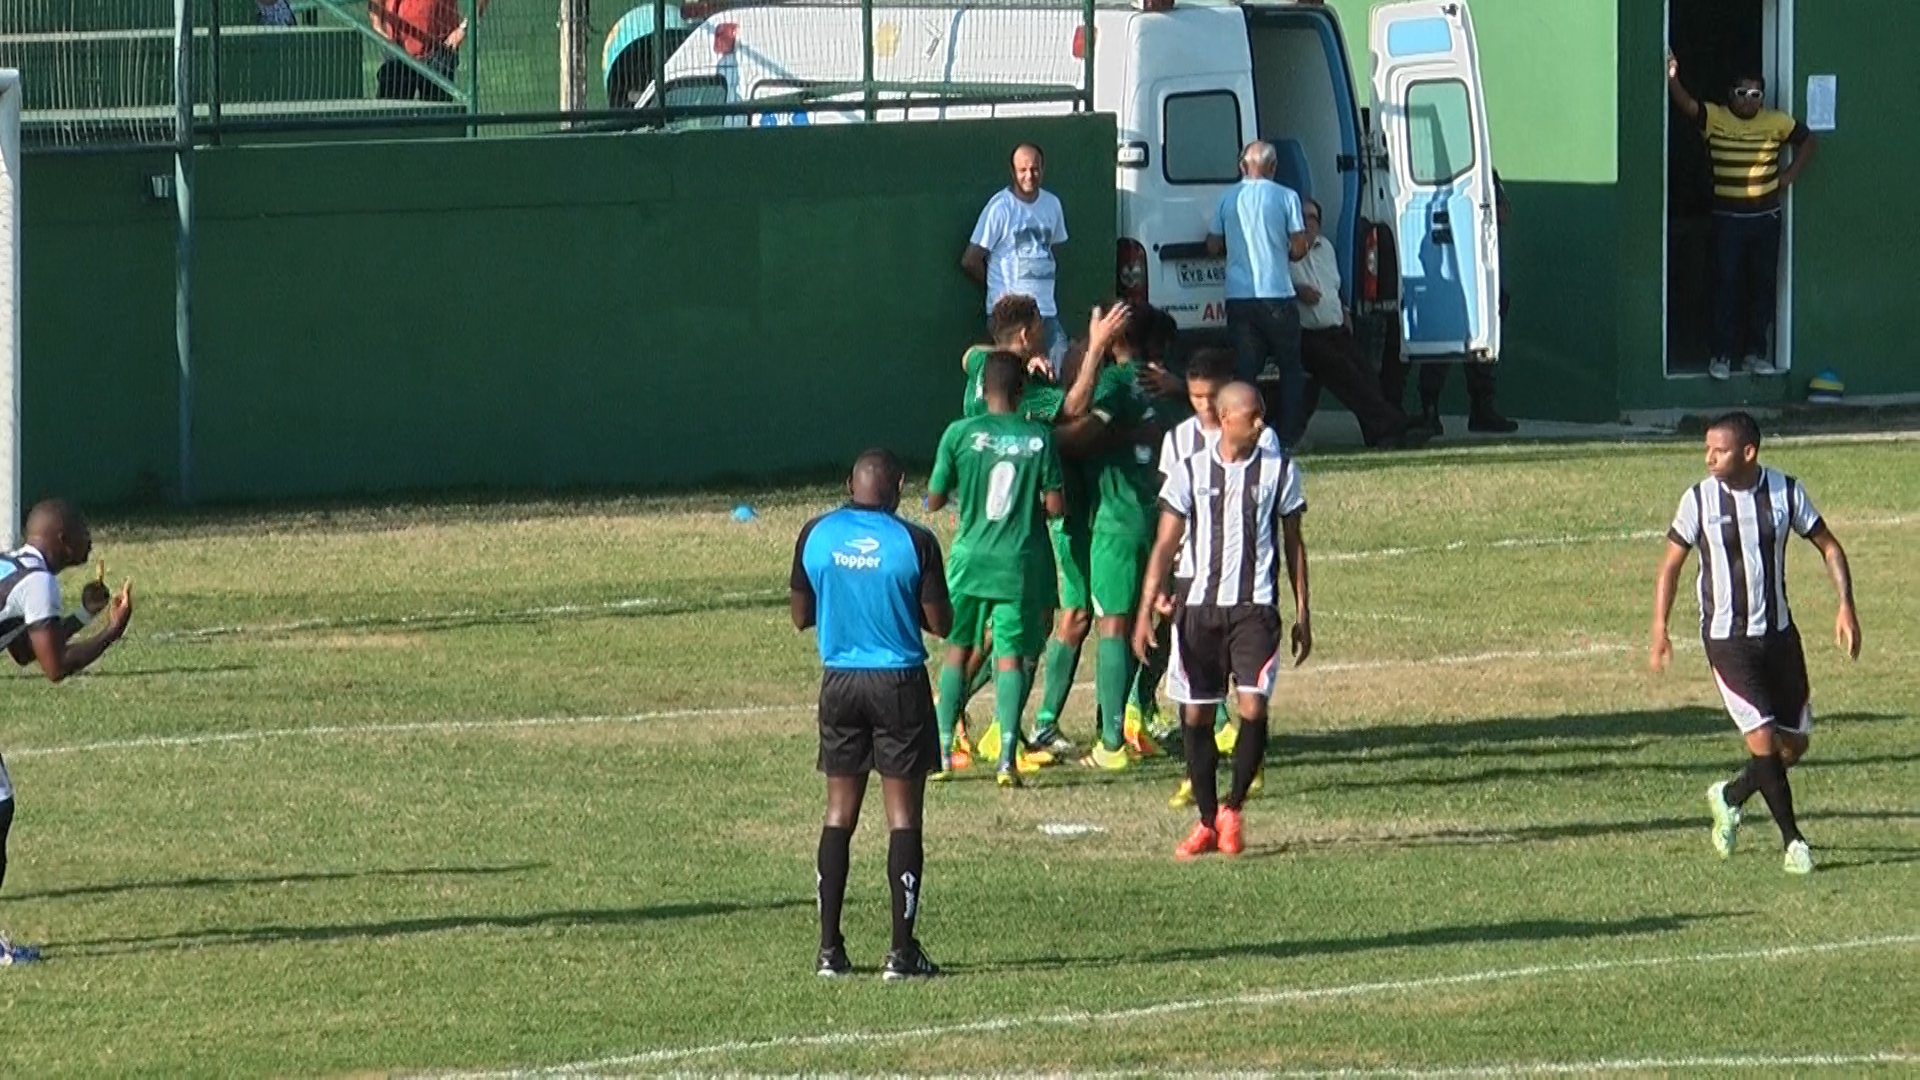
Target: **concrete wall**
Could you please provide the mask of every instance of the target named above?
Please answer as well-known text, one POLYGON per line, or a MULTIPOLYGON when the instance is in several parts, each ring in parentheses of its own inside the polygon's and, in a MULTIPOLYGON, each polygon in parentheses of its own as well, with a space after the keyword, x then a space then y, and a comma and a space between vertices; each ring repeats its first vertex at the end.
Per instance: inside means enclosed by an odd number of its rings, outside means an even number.
MULTIPOLYGON (((1010 146, 1031 137, 1048 148, 1049 185, 1066 202, 1073 239, 1063 250, 1062 308, 1081 312, 1111 289, 1114 216, 1111 116, 1006 121, 689 132, 663 135, 229 148, 200 154, 193 461, 199 498, 256 500, 426 489, 676 485, 836 466, 875 443, 924 460, 957 407, 960 351, 983 334, 983 299, 955 264, 981 204, 1003 183, 1010 146)), ((56 492, 98 503, 155 494, 174 485, 173 207, 143 203, 141 179, 167 161, 31 158, 26 176, 26 485, 29 498, 56 492)))

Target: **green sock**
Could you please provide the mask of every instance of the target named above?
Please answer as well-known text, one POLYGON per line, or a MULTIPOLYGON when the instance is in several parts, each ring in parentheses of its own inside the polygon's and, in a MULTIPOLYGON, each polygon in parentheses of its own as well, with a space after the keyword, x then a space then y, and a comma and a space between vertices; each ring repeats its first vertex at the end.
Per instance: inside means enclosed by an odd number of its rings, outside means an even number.
POLYGON ((1216 732, 1226 727, 1232 720, 1232 716, 1225 701, 1217 705, 1214 726, 1216 732))
POLYGON ((1169 662, 1169 656, 1171 624, 1163 622, 1157 632, 1154 650, 1150 651, 1148 664, 1139 665, 1133 688, 1133 700, 1143 713, 1155 711, 1157 690, 1163 678, 1169 662))
POLYGON ((943 666, 940 677, 940 691, 936 710, 941 752, 943 757, 951 752, 954 740, 954 732, 965 684, 964 664, 947 663, 943 666))
POLYGON ((995 679, 994 664, 990 661, 979 668, 966 686, 959 700, 959 711, 964 711, 972 699, 984 688, 995 679))
POLYGON ((994 673, 996 718, 1001 730, 1001 744, 999 762, 1001 769, 1013 766, 1020 737, 1020 721, 1031 686, 1030 674, 1023 666, 1008 670, 998 670, 994 673))
POLYGON ((1045 648, 1045 674, 1042 698, 1037 714, 1037 727, 1043 732, 1057 729, 1059 719, 1072 688, 1080 656, 1080 648, 1063 644, 1057 637, 1050 637, 1045 648))
POLYGON ((1104 747, 1110 751, 1120 748, 1123 743, 1124 710, 1131 680, 1134 660, 1126 639, 1118 636, 1101 636, 1097 649, 1096 695, 1101 711, 1101 737, 1104 747))

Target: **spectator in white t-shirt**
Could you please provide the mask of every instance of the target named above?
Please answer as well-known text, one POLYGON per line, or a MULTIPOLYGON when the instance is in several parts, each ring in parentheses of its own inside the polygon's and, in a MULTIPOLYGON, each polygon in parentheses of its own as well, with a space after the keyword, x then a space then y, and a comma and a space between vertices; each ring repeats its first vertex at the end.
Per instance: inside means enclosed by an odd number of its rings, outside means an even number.
POLYGON ((1057 276, 1057 247, 1069 239, 1061 200, 1041 187, 1044 154, 1036 144, 1024 143, 1015 148, 1012 158, 1012 184, 996 193, 981 212, 960 262, 963 271, 986 290, 985 309, 990 315, 995 303, 1006 294, 1032 295, 1047 329, 1046 351, 1057 378, 1067 350, 1069 339, 1058 317, 1055 287, 1057 276))

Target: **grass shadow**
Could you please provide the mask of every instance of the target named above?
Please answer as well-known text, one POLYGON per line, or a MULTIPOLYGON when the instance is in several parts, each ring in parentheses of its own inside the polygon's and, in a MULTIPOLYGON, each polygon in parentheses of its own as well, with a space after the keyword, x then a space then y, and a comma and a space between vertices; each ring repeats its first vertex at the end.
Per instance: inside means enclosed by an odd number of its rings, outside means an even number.
POLYGON ((770 901, 696 901, 623 908, 576 909, 518 914, 472 914, 436 916, 375 922, 319 925, 267 925, 239 928, 216 928, 150 936, 88 939, 47 945, 46 952, 90 956, 119 955, 222 946, 258 946, 380 939, 479 929, 512 930, 565 929, 643 924, 658 921, 736 915, 814 906, 813 898, 790 898, 770 901))
POLYGON ((4 898, 10 901, 105 896, 144 892, 238 889, 257 886, 277 886, 377 879, 398 879, 432 877, 470 877, 512 874, 547 868, 549 863, 527 862, 492 866, 403 868, 356 871, 320 871, 216 877, 196 877, 160 880, 123 882, 8 893, 4 898))
MULTIPOLYGON (((1452 776, 1402 776, 1373 780, 1337 780, 1294 788, 1295 793, 1359 791, 1386 788, 1434 788, 1475 786, 1501 782, 1535 782, 1553 780, 1582 780, 1628 774, 1659 774, 1701 777, 1728 773, 1732 767, 1723 762, 1670 763, 1662 762, 1592 762, 1584 764, 1555 766, 1543 768, 1498 767, 1452 776)), ((1808 763, 1822 768, 1920 763, 1920 752, 1845 758, 1811 758, 1808 763)))
MULTIPOLYGON (((1455 829, 1451 828, 1397 833, 1384 831, 1368 835, 1349 835, 1301 839, 1270 846, 1249 847, 1241 858, 1262 858, 1307 851, 1362 846, 1379 846, 1407 849, 1456 845, 1537 843, 1605 837, 1625 837, 1675 831, 1708 830, 1708 819, 1704 809, 1700 814, 1632 820, 1570 822, 1537 826, 1494 826, 1455 829)), ((1865 811, 1833 810, 1796 814, 1799 822, 1842 821, 1869 821, 1892 822, 1920 821, 1920 811, 1865 811)))
POLYGON ((1350 937, 1312 938, 1171 949, 1093 957, 1041 956, 975 965, 953 965, 955 971, 987 972, 1050 968, 1086 968, 1193 963, 1232 958, 1294 959, 1410 948, 1423 948, 1481 944, 1530 943, 1592 939, 1612 939, 1679 932, 1698 922, 1750 916, 1749 911, 1655 914, 1622 921, 1590 921, 1534 919, 1482 924, 1449 925, 1350 937))

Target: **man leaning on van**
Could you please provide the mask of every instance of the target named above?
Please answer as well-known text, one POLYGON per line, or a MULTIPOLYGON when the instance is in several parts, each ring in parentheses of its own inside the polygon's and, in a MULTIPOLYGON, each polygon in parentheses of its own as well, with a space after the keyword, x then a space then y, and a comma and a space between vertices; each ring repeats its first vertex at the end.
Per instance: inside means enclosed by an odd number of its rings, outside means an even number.
POLYGON ((1241 181, 1223 195, 1214 212, 1206 241, 1209 252, 1226 258, 1225 293, 1226 318, 1236 358, 1236 377, 1253 384, 1270 358, 1281 374, 1280 402, 1267 401, 1267 413, 1283 446, 1296 446, 1304 430, 1305 377, 1301 359, 1301 322, 1289 264, 1305 257, 1310 247, 1299 194, 1274 180, 1278 159, 1274 147, 1263 140, 1248 144, 1240 158, 1241 181))
POLYGON ((1043 153, 1037 145, 1024 142, 1015 148, 1011 161, 1012 184, 998 191, 983 208, 960 261, 965 274, 986 288, 986 311, 989 316, 998 300, 1009 293, 1033 296, 1047 329, 1046 349, 1056 378, 1068 350, 1068 339, 1058 315, 1055 291, 1057 276, 1056 247, 1069 239, 1061 200, 1041 187, 1044 165, 1043 153))

